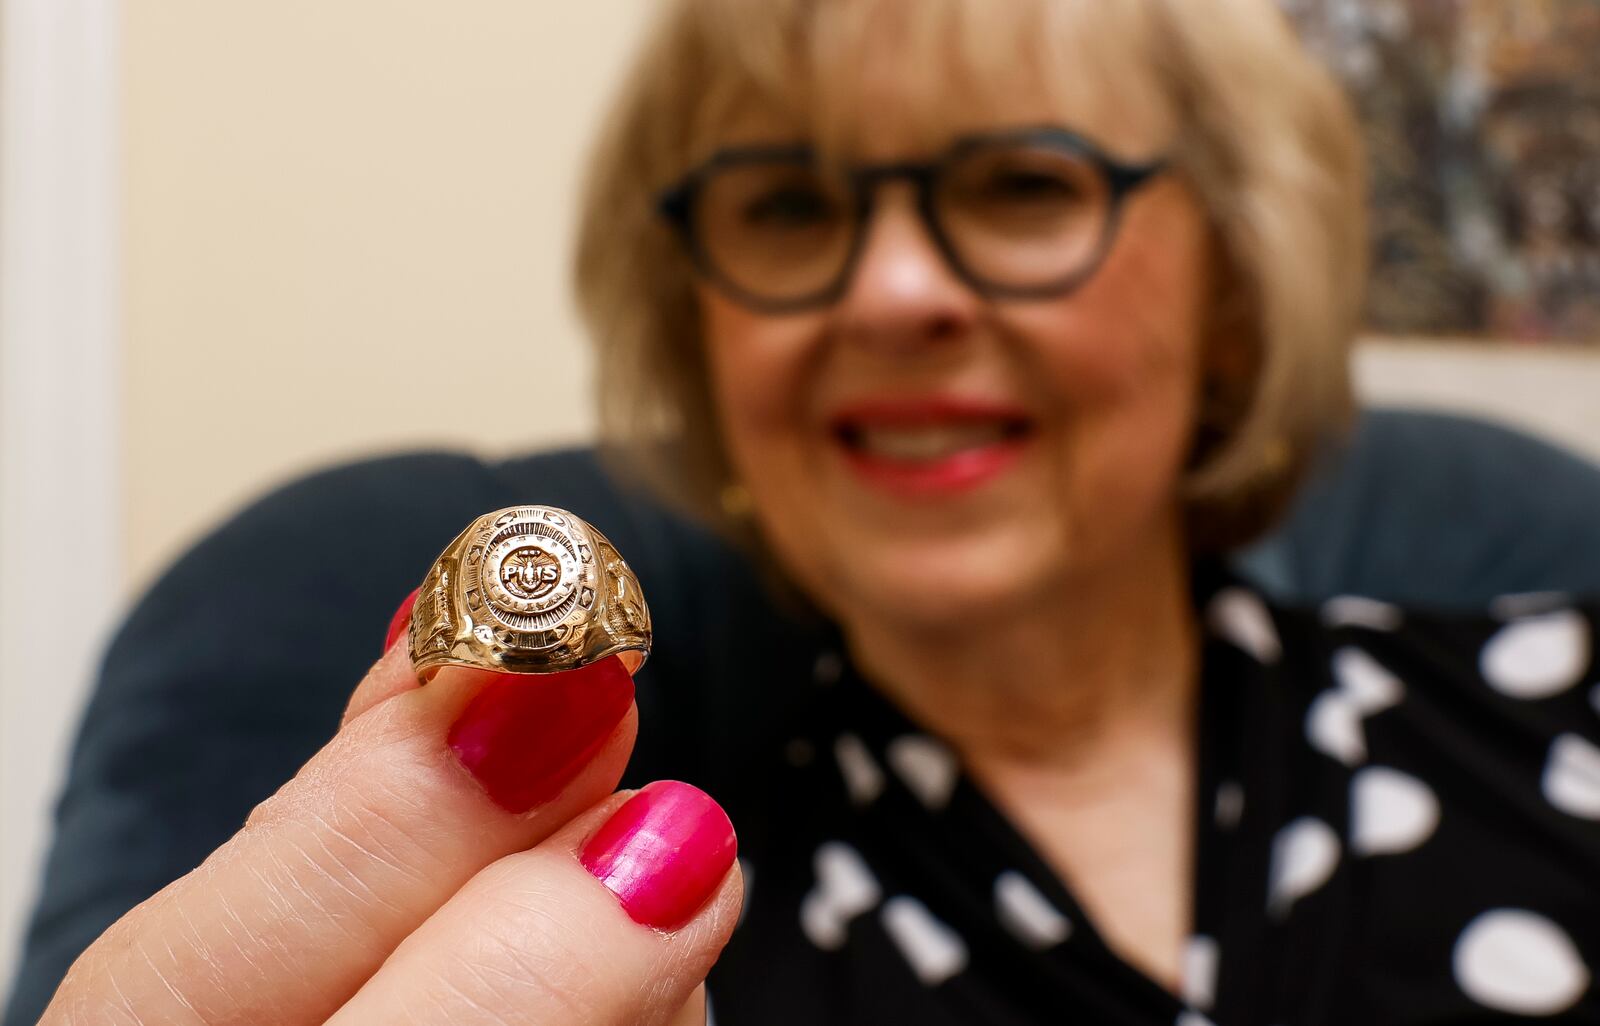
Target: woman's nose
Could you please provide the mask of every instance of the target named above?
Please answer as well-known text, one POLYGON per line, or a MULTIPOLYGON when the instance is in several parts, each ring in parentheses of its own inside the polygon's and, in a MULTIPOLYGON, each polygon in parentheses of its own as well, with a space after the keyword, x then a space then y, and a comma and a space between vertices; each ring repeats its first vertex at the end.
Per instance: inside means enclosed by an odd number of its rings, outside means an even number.
POLYGON ((905 183, 881 186, 845 293, 837 310, 845 334, 861 344, 898 352, 961 337, 972 323, 980 298, 952 269, 918 210, 915 190, 905 183))

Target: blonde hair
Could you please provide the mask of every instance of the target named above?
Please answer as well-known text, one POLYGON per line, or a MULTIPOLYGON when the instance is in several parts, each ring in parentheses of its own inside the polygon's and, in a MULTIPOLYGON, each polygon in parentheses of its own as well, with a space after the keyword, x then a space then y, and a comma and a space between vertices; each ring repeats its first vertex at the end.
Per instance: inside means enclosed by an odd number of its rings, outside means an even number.
MULTIPOLYGON (((1217 302, 1212 334, 1230 350, 1235 371, 1205 377, 1194 454, 1184 485, 1192 545, 1207 549, 1239 544, 1263 532, 1283 508, 1313 455, 1342 432, 1351 408, 1346 355, 1358 322, 1366 271, 1363 158, 1353 119, 1338 85, 1302 48, 1272 0, 666 0, 592 157, 575 261, 577 294, 601 367, 599 399, 604 451, 685 509, 727 527, 722 496, 732 479, 718 432, 688 260, 655 209, 655 195, 710 152, 732 118, 753 104, 793 122, 823 146, 848 147, 854 125, 852 95, 890 18, 898 50, 915 56, 895 68, 922 69, 927 81, 901 83, 911 96, 988 95, 1001 105, 1018 67, 1031 67, 1049 95, 1095 95, 1171 119, 1178 132, 1172 160, 1208 208, 1227 289, 1217 302)), ((931 101, 922 113, 938 118, 945 105, 931 101)))

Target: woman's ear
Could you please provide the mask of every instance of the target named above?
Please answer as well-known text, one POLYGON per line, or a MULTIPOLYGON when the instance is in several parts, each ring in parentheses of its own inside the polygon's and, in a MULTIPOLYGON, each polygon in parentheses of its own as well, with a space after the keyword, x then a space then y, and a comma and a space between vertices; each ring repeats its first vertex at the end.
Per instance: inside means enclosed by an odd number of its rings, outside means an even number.
MULTIPOLYGON (((1259 290, 1241 269, 1217 234, 1212 242, 1210 305, 1206 313, 1199 365, 1197 420, 1189 466, 1191 472, 1206 465, 1231 443, 1256 406, 1266 359, 1259 290)), ((1190 500, 1187 517, 1190 542, 1197 551, 1224 551, 1253 541, 1285 515, 1307 463, 1296 455, 1293 441, 1285 434, 1258 443, 1247 470, 1226 492, 1190 500)))
POLYGON ((1230 437, 1251 409, 1264 360, 1263 345, 1256 289, 1241 272, 1218 231, 1213 229, 1209 251, 1209 284, 1199 359, 1196 446, 1190 466, 1197 466, 1230 437))

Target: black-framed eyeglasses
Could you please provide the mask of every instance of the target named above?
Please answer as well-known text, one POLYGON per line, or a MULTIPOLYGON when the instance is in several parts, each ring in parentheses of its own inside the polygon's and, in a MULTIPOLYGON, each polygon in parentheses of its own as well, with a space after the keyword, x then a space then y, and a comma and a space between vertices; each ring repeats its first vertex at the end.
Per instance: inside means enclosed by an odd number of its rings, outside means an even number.
POLYGON ((993 298, 1036 299, 1065 295, 1092 275, 1110 250, 1127 196, 1167 167, 1164 161, 1128 165, 1110 158, 1084 138, 1059 127, 1033 127, 961 137, 936 160, 826 168, 810 146, 756 146, 721 150, 658 196, 659 212, 676 228, 698 272, 737 301, 763 312, 786 312, 832 303, 845 293, 871 219, 877 187, 887 180, 906 178, 916 187, 916 207, 927 231, 955 273, 979 293, 993 298))

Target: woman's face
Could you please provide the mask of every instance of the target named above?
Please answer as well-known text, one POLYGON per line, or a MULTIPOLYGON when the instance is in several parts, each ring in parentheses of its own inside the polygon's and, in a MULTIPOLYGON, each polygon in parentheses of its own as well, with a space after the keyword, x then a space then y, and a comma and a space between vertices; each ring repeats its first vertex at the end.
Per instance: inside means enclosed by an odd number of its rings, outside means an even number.
MULTIPOLYGON (((1182 559, 1178 487, 1190 440, 1208 301, 1208 223, 1196 198, 1177 176, 1166 173, 1129 196, 1113 246, 1093 277, 1065 297, 1026 301, 985 299, 953 272, 916 215, 913 187, 902 181, 879 186, 872 220, 846 293, 832 305, 790 314, 757 313, 703 283, 699 293, 713 392, 729 458, 779 561, 820 605, 844 622, 870 615, 925 630, 1020 612, 1052 595, 1157 558, 1182 559)), ((1008 118, 950 125, 950 136, 1020 125, 1062 123, 1123 160, 1159 157, 1170 142, 1164 129, 1120 112, 1077 112, 1075 121, 1019 101, 1008 118)), ((887 75, 859 105, 862 163, 930 159, 939 149, 907 137, 892 79, 887 75)), ((793 140, 778 126, 758 126, 746 137, 793 140)))

